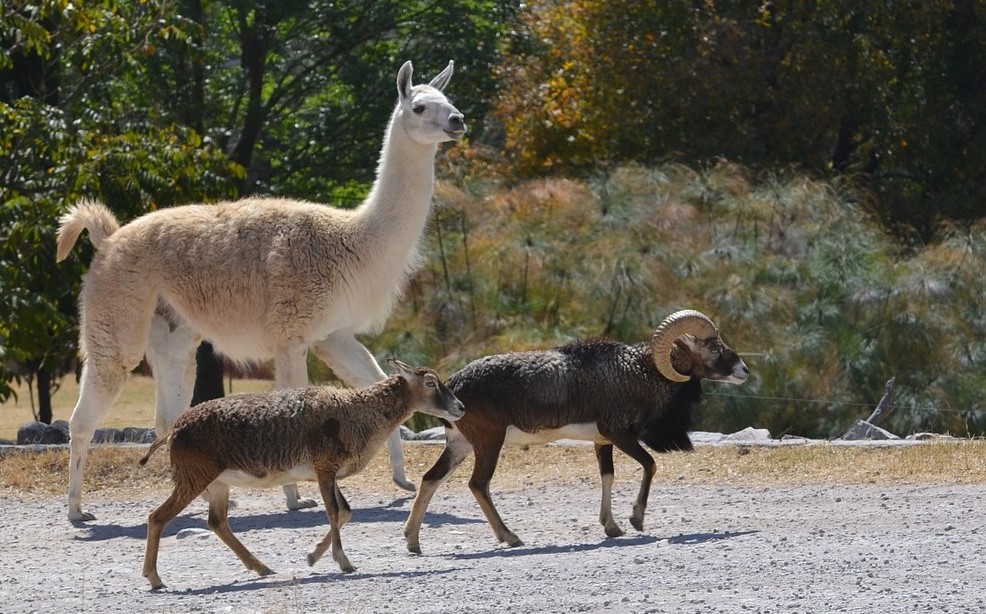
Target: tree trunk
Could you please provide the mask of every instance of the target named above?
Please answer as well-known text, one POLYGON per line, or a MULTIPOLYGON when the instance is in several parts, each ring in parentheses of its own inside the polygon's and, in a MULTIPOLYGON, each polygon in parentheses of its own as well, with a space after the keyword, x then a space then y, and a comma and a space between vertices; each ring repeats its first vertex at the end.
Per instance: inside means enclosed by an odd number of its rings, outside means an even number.
POLYGON ((224 397, 223 372, 223 364, 221 358, 215 353, 211 343, 203 341, 196 351, 196 375, 191 404, 193 406, 208 400, 224 397))
POLYGON ((38 396, 38 420, 46 424, 51 424, 53 417, 51 401, 51 391, 52 379, 50 371, 47 367, 43 366, 36 371, 36 377, 38 396))

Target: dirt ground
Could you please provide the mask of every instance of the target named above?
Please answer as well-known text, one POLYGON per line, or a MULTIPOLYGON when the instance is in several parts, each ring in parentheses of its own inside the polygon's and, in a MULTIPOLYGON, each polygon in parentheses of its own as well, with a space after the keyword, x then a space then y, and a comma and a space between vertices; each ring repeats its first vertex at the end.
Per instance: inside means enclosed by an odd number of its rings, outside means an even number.
MULTIPOLYGON (((465 467, 435 495, 421 533, 422 556, 407 553, 401 530, 413 500, 378 476, 353 477, 342 484, 355 513, 342 532, 343 545, 357 572, 343 575, 328 554, 312 568, 304 559, 327 530, 324 508, 285 512, 280 490, 234 490, 230 526, 253 553, 278 573, 262 579, 249 572, 205 526, 205 504, 198 500, 166 528, 158 569, 168 589, 153 592, 141 574, 147 514, 167 497, 167 483, 132 492, 109 488, 85 493, 84 508, 96 514, 96 521, 74 524, 67 521, 64 492, 56 495, 6 488, 0 503, 0 610, 7 613, 262 612, 813 612, 986 612, 986 483, 954 483, 772 484, 719 479, 693 484, 685 477, 659 477, 653 486, 643 533, 633 530, 627 521, 640 473, 624 463, 618 464, 613 507, 627 535, 609 540, 598 523, 599 490, 591 449, 559 467, 559 481, 518 478, 506 465, 493 484, 493 496, 506 523, 526 544, 512 550, 497 543, 464 482, 468 473, 465 467)), ((415 478, 430 464, 410 454, 415 478)), ((303 496, 318 496, 313 485, 302 485, 303 496)))

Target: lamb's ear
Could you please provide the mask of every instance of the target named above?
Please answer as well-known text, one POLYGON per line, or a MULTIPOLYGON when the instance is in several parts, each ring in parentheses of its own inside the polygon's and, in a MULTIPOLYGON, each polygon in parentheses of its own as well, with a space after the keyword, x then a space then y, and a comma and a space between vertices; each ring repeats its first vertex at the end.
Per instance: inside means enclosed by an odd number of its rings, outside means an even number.
POLYGON ((400 99, 405 100, 410 98, 412 86, 413 65, 411 61, 406 61, 400 69, 397 78, 397 88, 400 99))
POLYGON ((399 375, 406 377, 416 375, 412 367, 396 359, 391 358, 387 360, 397 369, 399 375))
POLYGON ((446 68, 440 73, 433 78, 429 85, 442 92, 449 82, 452 76, 454 68, 454 61, 450 60, 446 68))

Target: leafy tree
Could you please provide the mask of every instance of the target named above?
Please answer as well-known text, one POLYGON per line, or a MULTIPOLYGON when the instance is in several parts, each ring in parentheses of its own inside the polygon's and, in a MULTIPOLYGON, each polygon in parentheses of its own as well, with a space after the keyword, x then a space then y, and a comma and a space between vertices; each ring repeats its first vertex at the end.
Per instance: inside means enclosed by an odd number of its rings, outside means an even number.
POLYGON ((854 174, 881 197, 875 203, 888 226, 911 225, 928 241, 943 218, 973 219, 983 214, 984 184, 977 179, 986 157, 982 95, 986 73, 986 10, 975 0, 894 3, 835 0, 754 4, 734 1, 679 3, 583 0, 541 0, 527 4, 498 73, 503 85, 497 100, 497 114, 505 125, 505 149, 518 171, 527 174, 588 171, 608 161, 635 160, 651 164, 670 156, 694 163, 721 157, 760 167, 796 165, 815 173, 854 174))
POLYGON ((125 219, 160 206, 229 194, 230 179, 237 170, 195 132, 174 124, 160 123, 120 95, 131 83, 140 58, 151 51, 150 42, 163 35, 162 20, 167 23, 168 5, 151 2, 123 7, 108 5, 78 7, 68 2, 52 1, 29 5, 14 3, 5 5, 0 13, 0 126, 0 240, 0 334, 0 399, 11 395, 10 381, 24 377, 38 385, 38 419, 51 422, 50 391, 71 366, 77 336, 75 308, 82 272, 91 252, 78 249, 66 263, 54 264, 56 220, 69 204, 83 197, 100 197, 125 219))

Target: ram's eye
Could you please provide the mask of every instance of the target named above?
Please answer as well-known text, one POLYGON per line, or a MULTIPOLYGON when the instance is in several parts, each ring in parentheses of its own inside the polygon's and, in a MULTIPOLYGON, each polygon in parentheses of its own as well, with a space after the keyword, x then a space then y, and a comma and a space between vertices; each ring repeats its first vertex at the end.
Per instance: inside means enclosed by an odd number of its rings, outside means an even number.
POLYGON ((412 107, 412 110, 414 113, 419 115, 423 113, 426 107, 422 104, 417 104, 412 107))
POLYGON ((713 345, 710 349, 713 354, 718 356, 721 352, 721 348, 717 345, 713 345))

